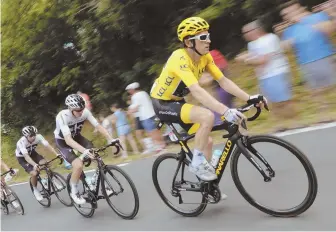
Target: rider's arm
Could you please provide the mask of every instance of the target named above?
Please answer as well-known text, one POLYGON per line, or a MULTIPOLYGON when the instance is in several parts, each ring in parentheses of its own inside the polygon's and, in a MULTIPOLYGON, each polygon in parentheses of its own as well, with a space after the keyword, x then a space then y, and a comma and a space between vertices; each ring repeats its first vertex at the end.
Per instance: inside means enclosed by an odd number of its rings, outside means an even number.
POLYGON ((220 114, 224 114, 228 107, 221 103, 213 97, 204 89, 197 83, 190 85, 189 88, 189 89, 193 97, 203 105, 210 109, 211 110, 216 112, 220 114))
POLYGON ((88 116, 87 119, 92 125, 94 127, 102 134, 105 136, 108 141, 114 140, 113 139, 112 137, 105 128, 99 124, 100 123, 96 120, 95 116, 94 118, 92 114, 89 110, 88 112, 88 116))
POLYGON ((219 84, 223 89, 242 100, 245 101, 249 100, 249 95, 241 89, 233 82, 229 79, 225 77, 218 67, 215 65, 211 56, 210 54, 208 57, 209 61, 207 67, 207 71, 213 76, 215 80, 217 80, 219 84))
POLYGON ((57 156, 58 156, 58 154, 55 150, 44 137, 40 134, 37 135, 37 136, 39 140, 39 142, 43 144, 49 151, 53 153, 57 156))
POLYGON ((211 110, 216 112, 220 114, 224 114, 224 113, 228 108, 213 97, 205 90, 198 84, 198 81, 191 70, 187 64, 181 64, 175 71, 175 75, 179 76, 186 86, 189 88, 190 92, 194 98, 202 104, 207 107, 211 110))
POLYGON ((68 135, 64 135, 64 138, 67 145, 80 152, 83 153, 86 149, 78 143, 72 139, 71 134, 66 134, 68 135))
POLYGON ((31 157, 30 157, 28 153, 23 153, 23 155, 26 161, 33 166, 39 165, 37 163, 33 161, 31 157))
POLYGON ((4 163, 6 162, 4 162, 1 160, 0 159, 1 165, 1 169, 5 169, 3 170, 8 171, 11 169, 4 163))

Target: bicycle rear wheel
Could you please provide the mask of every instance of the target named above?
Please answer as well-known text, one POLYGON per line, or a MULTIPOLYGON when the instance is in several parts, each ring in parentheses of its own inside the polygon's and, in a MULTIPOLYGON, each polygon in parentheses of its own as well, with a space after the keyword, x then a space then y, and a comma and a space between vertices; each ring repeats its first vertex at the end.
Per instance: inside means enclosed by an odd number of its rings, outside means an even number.
MULTIPOLYGON (((205 209, 207 205, 207 201, 203 194, 199 191, 192 192, 193 196, 191 201, 197 203, 187 203, 181 202, 182 200, 181 192, 186 193, 186 192, 191 193, 191 191, 184 191, 178 190, 183 188, 196 189, 199 183, 198 179, 193 175, 194 181, 182 181, 182 175, 186 177, 184 168, 187 167, 185 160, 181 161, 179 160, 181 159, 179 155, 171 153, 167 153, 159 156, 155 161, 152 168, 152 177, 154 185, 160 197, 167 206, 177 213, 181 215, 189 217, 193 217, 197 216, 202 213, 205 209), (162 165, 163 161, 167 161, 169 160, 171 161, 171 165, 167 167, 167 171, 172 170, 179 173, 176 177, 175 183, 172 183, 173 179, 173 176, 168 180, 171 187, 170 190, 170 195, 176 199, 177 198, 179 199, 178 203, 179 205, 183 204, 189 206, 196 205, 196 208, 190 209, 184 209, 179 206, 175 205, 172 201, 167 198, 163 192, 162 188, 159 183, 158 178, 158 168, 162 165), (182 162, 176 167, 176 162, 182 162), (181 180, 177 179, 181 176, 181 180), (198 200, 194 200, 195 197, 198 200), (198 197, 195 196, 197 193, 198 197)), ((187 179, 191 179, 190 175, 188 175, 187 179)), ((164 174, 167 176, 167 173, 164 174)))
POLYGON ((83 216, 87 218, 89 218, 93 216, 96 208, 97 208, 97 202, 96 198, 92 192, 86 188, 84 184, 83 183, 85 180, 83 176, 81 177, 79 182, 78 185, 78 190, 81 195, 83 195, 84 199, 86 200, 86 204, 80 205, 79 205, 75 203, 70 195, 71 191, 71 186, 70 182, 71 176, 71 172, 67 177, 67 181, 66 179, 68 193, 73 205, 78 212, 83 216), (81 184, 79 183, 82 182, 81 184))
POLYGON ((54 172, 52 172, 52 175, 51 175, 49 180, 53 190, 56 196, 60 202, 64 205, 69 207, 73 205, 71 199, 71 198, 67 192, 67 185, 66 181, 64 177, 58 173, 54 172), (59 194, 64 190, 66 192, 64 197, 59 194))
MULTIPOLYGON (((37 185, 38 186, 36 186, 38 190, 41 194, 43 198, 40 202, 39 200, 38 203, 47 208, 48 207, 50 207, 51 203, 51 198, 49 192, 46 190, 41 181, 41 178, 38 178, 37 185)), ((34 190, 34 189, 31 182, 31 177, 29 180, 30 187, 35 199, 34 190)))
POLYGON ((7 189, 10 194, 8 194, 7 199, 9 203, 15 211, 19 214, 24 215, 24 208, 19 198, 15 192, 9 187, 7 185, 7 189), (13 203, 14 202, 16 203, 13 203))
MULTIPOLYGON (((267 214, 278 217, 293 217, 303 213, 312 205, 316 197, 318 188, 317 178, 313 166, 305 155, 297 148, 288 142, 278 137, 266 135, 262 135, 260 136, 252 136, 247 138, 247 144, 246 148, 255 160, 257 160, 255 153, 261 155, 260 149, 256 150, 257 143, 263 143, 264 147, 272 145, 278 146, 277 148, 269 150, 273 153, 278 154, 277 151, 281 149, 288 151, 291 157, 295 156, 304 169, 305 175, 308 179, 308 190, 302 202, 293 206, 283 209, 276 209, 272 207, 268 207, 257 200, 250 194, 247 191, 244 187, 238 173, 238 160, 242 153, 238 146, 233 154, 231 162, 231 174, 234 182, 241 195, 254 207, 267 214)), ((288 170, 286 168, 290 163, 285 163, 283 167, 276 170, 274 168, 274 174, 269 168, 265 168, 268 173, 268 177, 274 175, 268 183, 272 182, 272 180, 276 178, 281 179, 280 174, 284 175, 290 171, 297 170, 297 168, 293 168, 288 170)), ((279 164, 284 163, 282 159, 278 159, 276 155, 277 161, 269 164, 272 169, 279 164)), ((283 178, 285 183, 288 183, 293 179, 289 178, 283 178)), ((291 201, 297 197, 291 194, 291 201)), ((284 152, 280 152, 282 158, 284 158, 284 152)), ((275 191, 278 192, 283 193, 285 189, 281 191, 275 191)), ((294 182, 292 186, 295 186, 294 182)))
POLYGON ((132 180, 127 173, 117 166, 113 165, 109 165, 104 168, 104 174, 102 175, 101 182, 102 186, 101 190, 107 202, 117 215, 124 219, 133 219, 137 215, 139 208, 139 198, 137 190, 132 180), (112 202, 120 193, 124 196, 130 195, 128 200, 119 200, 119 199, 114 202, 112 202), (128 206, 130 205, 129 209, 125 211, 120 209, 116 204, 120 202, 122 207, 128 206), (128 186, 131 188, 127 190, 124 189, 128 186), (122 182, 122 178, 126 180, 122 182), (134 204, 130 203, 134 200, 134 204))

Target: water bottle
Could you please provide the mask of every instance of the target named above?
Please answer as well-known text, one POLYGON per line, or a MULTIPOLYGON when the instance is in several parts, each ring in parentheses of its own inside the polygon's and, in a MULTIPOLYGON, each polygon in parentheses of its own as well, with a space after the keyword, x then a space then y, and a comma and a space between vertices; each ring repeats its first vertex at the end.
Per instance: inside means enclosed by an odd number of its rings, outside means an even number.
POLYGON ((41 181, 45 189, 49 188, 48 187, 48 182, 47 178, 41 178, 41 181))
POLYGON ((217 149, 217 150, 214 151, 212 156, 211 165, 214 167, 216 167, 222 154, 222 151, 217 149))
POLYGON ((98 174, 97 171, 99 170, 96 170, 96 171, 91 178, 91 182, 90 182, 92 186, 95 186, 98 178, 98 174))

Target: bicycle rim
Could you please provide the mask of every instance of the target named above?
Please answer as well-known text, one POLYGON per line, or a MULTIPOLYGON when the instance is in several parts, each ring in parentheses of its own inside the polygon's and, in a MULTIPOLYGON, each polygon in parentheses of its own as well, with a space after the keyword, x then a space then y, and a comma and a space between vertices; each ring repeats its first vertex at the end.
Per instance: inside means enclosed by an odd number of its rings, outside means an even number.
POLYGON ((64 194, 68 197, 61 197, 60 194, 64 189, 67 193, 67 184, 65 178, 61 175, 59 173, 53 172, 51 178, 51 185, 54 192, 59 201, 64 205, 69 207, 73 205, 71 199, 71 198, 68 193, 64 194), (63 198, 67 198, 68 199, 63 199, 63 198))
POLYGON ((132 180, 127 173, 120 168, 114 165, 110 165, 105 167, 104 171, 104 175, 102 175, 101 182, 101 189, 104 196, 107 202, 117 215, 124 219, 133 219, 137 215, 139 208, 139 198, 137 190, 132 180), (129 210, 126 212, 116 205, 118 203, 123 206, 127 206, 131 205, 129 210), (118 198, 115 203, 113 202, 120 194, 124 198, 129 195, 131 199, 128 200, 121 199, 121 197, 118 198), (134 198, 134 205, 130 200, 134 198), (127 181, 123 181, 121 177, 122 177, 127 181))
MULTIPOLYGON (((158 170, 163 161, 170 159, 175 161, 177 164, 178 160, 178 155, 176 154, 168 153, 160 156, 156 159, 153 165, 152 170, 152 177, 154 185, 160 197, 167 206, 177 213, 181 215, 189 217, 193 217, 197 216, 202 213, 205 209, 207 205, 207 201, 203 195, 200 199, 201 203, 196 203, 193 205, 200 205, 195 208, 196 209, 189 210, 185 210, 178 206, 173 204, 173 202, 168 199, 163 192, 158 180, 158 170)), ((173 166, 171 169, 173 170, 173 173, 175 173, 177 166, 173 166)), ((173 181, 173 177, 172 175, 169 184, 171 187, 173 181)), ((181 174, 177 174, 176 181, 180 178, 181 174)), ((169 196, 173 196, 171 192, 169 196)), ((178 196, 174 198, 178 199, 178 196)), ((181 170, 178 171, 181 172, 181 170)), ((199 194, 201 194, 200 191, 199 194)))
POLYGON ((12 195, 14 199, 11 199, 9 202, 13 209, 19 214, 24 215, 24 208, 21 201, 20 200, 16 193, 9 187, 6 188, 9 190, 11 196, 12 195), (13 203, 15 201, 17 204, 18 202, 19 207, 15 207, 13 203))
MULTIPOLYGON (((312 205, 316 197, 317 193, 318 186, 317 179, 314 169, 312 165, 306 156, 297 148, 288 142, 284 140, 274 136, 263 135, 265 136, 253 136, 248 138, 248 144, 265 143, 272 143, 281 147, 289 151, 291 155, 294 155, 299 161, 304 168, 308 179, 308 190, 302 202, 293 207, 285 209, 277 209, 266 206, 255 200, 247 191, 244 187, 239 176, 238 171, 238 162, 239 158, 242 154, 238 147, 234 153, 231 162, 231 174, 234 182, 237 188, 242 195, 250 204, 258 209, 263 212, 270 215, 278 217, 293 217, 303 213, 312 205)), ((273 171, 277 173, 277 169, 273 171)))
MULTIPOLYGON (((68 174, 66 182, 67 184, 67 189, 68 193, 73 205, 78 212, 83 216, 87 218, 89 218, 93 216, 95 211, 96 205, 97 207, 97 201, 93 202, 94 196, 91 192, 91 191, 86 190, 86 189, 82 183, 83 190, 84 191, 80 193, 88 196, 84 198, 87 200, 87 205, 89 205, 90 206, 83 205, 79 205, 74 202, 70 195, 71 191, 71 186, 70 181, 71 177, 71 173, 69 174, 68 174), (85 211, 86 210, 88 211, 85 211)), ((82 181, 83 181, 83 179, 79 179, 82 181)))
MULTIPOLYGON (((43 198, 41 201, 37 201, 38 203, 47 208, 48 207, 50 207, 51 203, 51 199, 49 194, 48 192, 44 187, 40 179, 39 181, 38 179, 37 184, 37 188, 39 189, 39 184, 41 190, 39 190, 41 194, 43 198)), ((36 199, 34 194, 34 190, 31 182, 31 177, 29 181, 29 182, 32 193, 35 199, 36 199)))

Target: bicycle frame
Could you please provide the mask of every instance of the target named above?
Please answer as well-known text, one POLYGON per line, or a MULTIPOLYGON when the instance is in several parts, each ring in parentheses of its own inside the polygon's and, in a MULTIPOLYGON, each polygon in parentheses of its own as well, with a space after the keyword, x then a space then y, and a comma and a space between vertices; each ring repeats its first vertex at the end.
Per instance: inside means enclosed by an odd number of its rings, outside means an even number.
MULTIPOLYGON (((96 160, 97 164, 97 168, 99 169, 99 174, 98 174, 94 190, 91 190, 88 184, 85 179, 86 176, 84 172, 82 174, 82 180, 84 185, 88 190, 89 191, 94 194, 95 200, 105 199, 105 196, 101 195, 99 195, 99 190, 101 182, 101 178, 103 174, 103 171, 105 167, 106 166, 101 157, 98 156, 96 160)), ((89 161, 90 163, 92 162, 90 161, 89 161)), ((87 167, 89 165, 88 163, 87 167)))
MULTIPOLYGON (((240 127, 237 125, 224 124, 217 127, 214 127, 212 131, 223 129, 228 130, 229 134, 223 136, 223 138, 228 138, 224 147, 220 158, 215 169, 216 174, 218 178, 212 182, 217 185, 218 185, 221 179, 227 165, 236 145, 243 155, 254 165, 264 178, 265 183, 266 182, 270 181, 273 176, 274 178, 274 171, 268 163, 259 152, 255 149, 249 144, 247 142, 248 137, 241 134, 238 129, 240 127), (259 164, 255 160, 252 156, 247 150, 247 149, 263 163, 267 168, 269 172, 269 177, 265 172, 259 164)), ((184 168, 185 164, 189 165, 193 157, 193 155, 190 149, 187 144, 188 140, 194 137, 194 135, 188 137, 183 139, 172 124, 167 124, 173 131, 177 137, 179 142, 181 146, 181 150, 178 157, 179 159, 178 165, 173 179, 173 189, 177 187, 174 186, 178 172, 182 164, 182 172, 181 181, 184 182, 184 168), (185 163, 187 155, 191 159, 185 163)), ((199 191, 202 189, 192 188, 187 188, 186 191, 199 191)))

